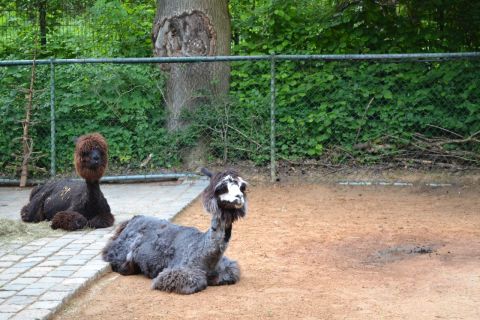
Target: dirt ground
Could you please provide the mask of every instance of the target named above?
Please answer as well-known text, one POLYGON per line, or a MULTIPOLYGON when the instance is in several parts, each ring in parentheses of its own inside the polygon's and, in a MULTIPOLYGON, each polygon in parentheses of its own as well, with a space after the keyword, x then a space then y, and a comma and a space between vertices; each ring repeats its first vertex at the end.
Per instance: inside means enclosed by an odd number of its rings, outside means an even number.
MULTIPOLYGON (((210 287, 199 293, 187 296, 150 290, 150 280, 142 276, 121 276, 111 272, 99 280, 58 313, 55 319, 332 319, 480 319, 480 191, 478 186, 441 188, 419 187, 367 187, 290 183, 272 185, 258 184, 249 188, 249 211, 246 218, 235 224, 227 256, 238 261, 242 270, 241 282, 230 286, 210 287)), ((209 219, 198 200, 176 218, 175 223, 195 226, 204 231, 209 227, 209 219)))

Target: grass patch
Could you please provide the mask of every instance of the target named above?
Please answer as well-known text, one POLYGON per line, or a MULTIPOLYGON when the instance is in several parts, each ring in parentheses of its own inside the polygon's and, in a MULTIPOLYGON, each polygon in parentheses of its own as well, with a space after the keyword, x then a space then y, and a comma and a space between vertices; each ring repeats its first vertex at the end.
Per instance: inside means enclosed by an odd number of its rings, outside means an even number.
POLYGON ((2 218, 0 218, 0 243, 4 243, 9 241, 16 240, 25 241, 25 242, 39 238, 46 237, 53 234, 57 234, 63 231, 55 231, 50 228, 49 222, 30 223, 2 218))

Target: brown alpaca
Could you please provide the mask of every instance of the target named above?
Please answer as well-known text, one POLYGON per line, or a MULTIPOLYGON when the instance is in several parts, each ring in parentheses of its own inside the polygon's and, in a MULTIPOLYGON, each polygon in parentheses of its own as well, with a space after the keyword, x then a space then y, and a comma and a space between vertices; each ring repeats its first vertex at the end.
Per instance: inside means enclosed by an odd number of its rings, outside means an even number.
POLYGON ((98 133, 92 133, 80 137, 76 142, 74 157, 76 171, 86 181, 61 180, 48 182, 33 189, 30 195, 30 202, 21 209, 21 219, 26 222, 37 222, 50 219, 52 229, 77 230, 85 227, 102 228, 113 226, 114 218, 110 211, 110 208, 100 189, 99 181, 108 166, 108 144, 102 135, 98 133))

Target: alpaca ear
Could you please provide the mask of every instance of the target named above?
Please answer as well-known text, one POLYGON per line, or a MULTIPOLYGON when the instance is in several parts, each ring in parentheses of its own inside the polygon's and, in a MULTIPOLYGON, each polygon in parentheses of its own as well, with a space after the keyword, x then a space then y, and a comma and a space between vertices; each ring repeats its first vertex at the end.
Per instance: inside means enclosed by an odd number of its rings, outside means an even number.
POLYGON ((211 178, 213 176, 212 171, 211 173, 208 169, 204 168, 201 168, 201 173, 202 173, 208 177, 211 178))

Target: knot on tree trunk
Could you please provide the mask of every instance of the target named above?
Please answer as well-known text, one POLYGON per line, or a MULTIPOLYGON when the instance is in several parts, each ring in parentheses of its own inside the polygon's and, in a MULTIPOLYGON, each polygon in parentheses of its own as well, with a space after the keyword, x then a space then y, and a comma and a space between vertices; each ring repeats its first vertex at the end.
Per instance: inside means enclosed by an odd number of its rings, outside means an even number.
MULTIPOLYGON (((215 54, 216 38, 216 33, 209 17, 204 12, 197 10, 185 12, 179 15, 164 17, 155 22, 153 29, 153 34, 154 52, 156 56, 176 57, 183 56, 206 56, 215 54)), ((162 69, 169 70, 168 64, 163 64, 162 69)))

